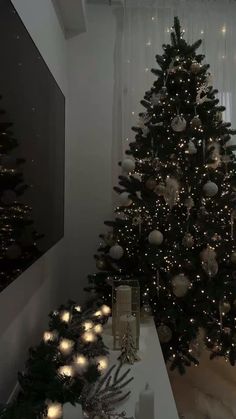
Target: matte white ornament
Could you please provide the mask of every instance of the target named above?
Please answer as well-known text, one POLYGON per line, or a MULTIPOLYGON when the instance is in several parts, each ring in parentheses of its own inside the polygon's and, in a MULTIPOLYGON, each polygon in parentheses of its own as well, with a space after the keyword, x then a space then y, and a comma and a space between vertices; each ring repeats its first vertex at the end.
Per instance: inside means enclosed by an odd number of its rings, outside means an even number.
POLYGON ((163 241, 163 234, 158 230, 153 230, 153 231, 149 233, 148 238, 149 243, 155 245, 161 245, 163 241))
POLYGON ((207 197, 211 197, 215 196, 218 192, 218 187, 214 182, 208 181, 205 185, 204 183, 203 189, 204 193, 207 197))
POLYGON ((179 115, 175 116, 171 122, 171 128, 176 132, 181 132, 185 130, 187 124, 185 118, 179 115))
POLYGON ((160 341, 160 343, 168 343, 172 338, 172 332, 170 328, 167 325, 161 324, 157 329, 158 336, 160 341))
POLYGON ((135 162, 134 160, 129 158, 125 158, 122 163, 121 165, 123 170, 128 173, 133 172, 135 168, 135 162))
POLYGON ((196 154, 197 153, 197 149, 194 143, 190 140, 188 144, 188 151, 190 155, 196 154))
POLYGON ((177 297, 184 297, 189 289, 191 284, 188 278, 188 277, 185 276, 185 274, 181 273, 180 274, 175 276, 172 280, 172 284, 173 294, 177 297))
POLYGON ((116 244, 117 245, 112 246, 109 251, 109 254, 111 258, 117 260, 121 259, 124 253, 124 251, 122 247, 120 245, 116 244))
POLYGON ((132 204, 132 200, 129 197, 129 193, 124 191, 125 192, 123 192, 119 195, 120 205, 123 206, 128 206, 132 204))

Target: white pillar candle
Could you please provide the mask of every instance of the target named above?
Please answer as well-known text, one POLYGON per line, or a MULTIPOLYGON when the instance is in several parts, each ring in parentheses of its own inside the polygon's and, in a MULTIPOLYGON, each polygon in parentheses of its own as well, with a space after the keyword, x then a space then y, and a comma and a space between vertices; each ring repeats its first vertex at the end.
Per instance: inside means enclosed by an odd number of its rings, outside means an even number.
POLYGON ((73 404, 67 403, 63 405, 63 419, 84 419, 83 411, 82 410, 82 406, 79 404, 74 405, 76 406, 71 405, 73 404))
POLYGON ((144 390, 140 393, 139 402, 139 410, 140 418, 142 418, 142 419, 146 417, 149 419, 153 419, 155 418, 154 413, 154 393, 150 387, 149 384, 146 384, 146 386, 144 390))
POLYGON ((116 291, 117 297, 117 311, 120 315, 125 314, 131 314, 132 312, 132 290, 130 286, 124 285, 120 285, 117 289, 117 293, 116 291))
POLYGON ((133 315, 129 315, 125 314, 121 316, 119 320, 119 328, 120 344, 122 343, 122 339, 125 334, 127 331, 127 327, 129 324, 130 329, 130 332, 133 338, 134 342, 135 345, 136 343, 136 319, 133 315))

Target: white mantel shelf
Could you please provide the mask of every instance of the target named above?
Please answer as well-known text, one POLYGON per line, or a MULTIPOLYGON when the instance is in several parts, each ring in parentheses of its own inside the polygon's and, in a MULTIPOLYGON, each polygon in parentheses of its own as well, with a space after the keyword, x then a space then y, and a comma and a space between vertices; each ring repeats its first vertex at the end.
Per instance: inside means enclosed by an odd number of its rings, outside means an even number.
MULTIPOLYGON (((139 354, 141 358, 141 361, 134 364, 131 368, 131 374, 134 378, 134 380, 130 386, 131 394, 128 399, 123 402, 119 407, 119 411, 125 410, 128 417, 134 417, 135 405, 139 398, 139 394, 144 388, 146 383, 149 383, 155 394, 155 419, 179 419, 172 391, 167 372, 161 349, 154 322, 152 318, 150 318, 141 325, 140 348, 139 354)), ((104 342, 110 349, 109 365, 118 364, 117 358, 120 352, 111 350, 113 346, 113 342, 111 326, 110 320, 108 324, 105 328, 103 336, 104 342)), ((67 405, 64 411, 63 419, 78 419, 77 410, 75 406, 67 405)), ((130 367, 125 364, 124 368, 130 367)), ((141 418, 145 419, 149 418, 141 418)))
POLYGON ((84 0, 52 0, 55 9, 60 23, 65 34, 65 38, 70 38, 79 34, 86 31, 86 22, 85 7, 84 0))

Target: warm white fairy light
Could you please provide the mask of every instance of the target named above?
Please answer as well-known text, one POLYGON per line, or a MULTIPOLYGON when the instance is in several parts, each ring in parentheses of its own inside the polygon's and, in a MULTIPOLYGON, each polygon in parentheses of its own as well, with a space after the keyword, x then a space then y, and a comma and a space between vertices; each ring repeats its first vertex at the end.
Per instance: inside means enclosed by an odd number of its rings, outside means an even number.
POLYGON ((83 341, 86 343, 91 343, 96 341, 97 339, 97 338, 96 334, 92 331, 86 331, 82 336, 83 341))
POLYGON ((59 344, 59 349, 62 354, 67 355, 71 353, 73 349, 74 343, 74 342, 68 339, 62 339, 59 344))
POLYGON ((62 321, 68 323, 70 320, 70 312, 66 310, 65 310, 61 312, 60 317, 62 321))
POLYGON ((101 371, 105 371, 108 368, 109 362, 107 357, 101 357, 103 356, 97 358, 98 369, 101 371))
POLYGON ((98 325, 95 325, 93 329, 96 334, 101 334, 103 332, 103 328, 101 324, 96 324, 98 325))
POLYGON ((106 305, 102 305, 101 310, 103 314, 103 315, 108 316, 111 314, 111 309, 110 307, 106 305))
POLYGON ((75 356, 74 361, 74 365, 76 370, 80 373, 84 372, 87 368, 89 363, 88 359, 83 355, 81 354, 79 354, 75 356))
POLYGON ((56 332, 54 331, 45 331, 43 335, 43 339, 45 343, 50 342, 51 342, 56 339, 56 332))
POLYGON ((81 312, 82 308, 81 310, 81 306, 77 305, 76 307, 75 305, 75 309, 77 312, 81 312))
POLYGON ((94 323, 92 321, 88 320, 83 323, 83 328, 84 326, 85 331, 87 331, 93 328, 94 327, 94 323))
POLYGON ((102 317, 103 313, 102 314, 102 310, 97 310, 94 314, 95 317, 102 317))
POLYGON ((72 366, 70 365, 65 365, 61 366, 58 370, 58 373, 63 376, 70 377, 72 377, 74 374, 74 370, 72 366))
POLYGON ((63 409, 62 404, 58 403, 54 402, 56 403, 52 403, 48 404, 47 411, 47 415, 46 419, 58 419, 62 418, 63 413, 63 409))

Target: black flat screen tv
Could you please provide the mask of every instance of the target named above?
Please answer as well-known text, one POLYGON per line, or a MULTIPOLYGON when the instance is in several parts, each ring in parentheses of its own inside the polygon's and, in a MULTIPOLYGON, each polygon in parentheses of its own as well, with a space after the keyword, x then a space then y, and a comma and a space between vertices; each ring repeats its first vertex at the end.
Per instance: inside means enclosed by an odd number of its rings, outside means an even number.
POLYGON ((6 287, 38 258, 59 241, 64 236, 64 172, 65 150, 65 100, 64 96, 18 14, 10 0, 0 0, 0 154, 0 292, 6 287))

